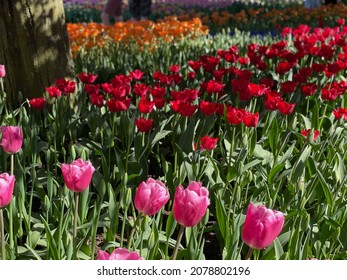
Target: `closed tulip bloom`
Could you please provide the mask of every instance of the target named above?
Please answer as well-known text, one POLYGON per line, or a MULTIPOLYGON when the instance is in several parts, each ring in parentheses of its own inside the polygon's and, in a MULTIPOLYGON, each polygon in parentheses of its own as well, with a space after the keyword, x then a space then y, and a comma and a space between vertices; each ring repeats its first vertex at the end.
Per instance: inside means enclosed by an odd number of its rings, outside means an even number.
POLYGON ((208 207, 210 203, 208 190, 199 182, 192 181, 185 190, 181 185, 176 189, 173 209, 174 213, 174 217, 177 222, 181 225, 186 227, 190 227, 194 226, 199 223, 205 214, 208 207))
POLYGON ((170 197, 169 192, 166 186, 160 181, 149 177, 146 181, 141 182, 139 186, 136 191, 135 199, 134 200, 134 204, 137 210, 145 215, 151 216, 151 215, 155 214, 166 204, 170 197))
POLYGON ((274 210, 268 209, 264 205, 257 206, 251 202, 248 207, 246 215, 246 219, 244 225, 243 224, 242 237, 243 241, 250 247, 256 249, 263 249, 270 245, 276 238, 280 233, 283 227, 284 223, 284 216, 282 212, 274 210))
POLYGON ((17 153, 21 148, 22 147, 23 139, 23 135, 22 128, 17 126, 3 126, 1 127, 2 137, 1 142, 0 144, 5 152, 11 154, 17 153))
POLYGON ((77 159, 79 160, 74 160, 71 164, 67 164, 63 163, 61 168, 65 183, 68 189, 72 190, 70 191, 80 192, 84 191, 89 185, 91 181, 93 173, 95 169, 91 163, 90 161, 84 161, 81 159, 77 159))
POLYGON ((15 177, 6 173, 2 173, 1 175, 0 173, 0 208, 7 206, 11 201, 13 193, 15 181, 15 177))
POLYGON ((110 254, 105 251, 100 250, 97 257, 97 260, 143 260, 143 258, 136 252, 131 252, 126 249, 122 248, 117 248, 110 254))
POLYGON ((5 77, 6 73, 5 66, 0 64, 0 78, 1 78, 5 77))

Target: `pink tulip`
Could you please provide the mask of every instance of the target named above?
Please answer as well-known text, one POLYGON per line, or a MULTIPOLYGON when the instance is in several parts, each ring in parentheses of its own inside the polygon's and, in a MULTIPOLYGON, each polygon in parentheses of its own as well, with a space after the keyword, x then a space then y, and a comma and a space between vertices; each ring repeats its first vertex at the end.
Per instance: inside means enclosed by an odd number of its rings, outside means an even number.
POLYGON ((153 178, 148 178, 146 182, 142 181, 136 191, 134 202, 136 209, 143 214, 148 216, 152 215, 156 213, 166 204, 170 197, 169 192, 166 186, 162 182, 158 180, 154 180, 153 178))
POLYGON ((6 73, 5 66, 0 64, 0 78, 1 78, 5 77, 6 73))
POLYGON ((23 139, 23 133, 21 127, 15 126, 3 126, 1 127, 2 137, 1 142, 0 144, 5 152, 11 154, 17 153, 21 148, 22 147, 23 139))
POLYGON ((190 227, 194 226, 199 223, 205 214, 208 207, 210 203, 208 190, 199 182, 192 181, 185 190, 181 185, 176 189, 173 209, 174 213, 174 217, 177 222, 182 225, 186 227, 190 227))
POLYGON ((93 173, 95 169, 91 163, 90 161, 84 161, 81 159, 77 159, 79 160, 74 160, 71 164, 67 164, 63 163, 61 167, 65 183, 68 189, 69 189, 76 192, 81 192, 85 190, 89 185, 91 181, 93 173))
POLYGON ((0 173, 0 208, 2 208, 8 205, 11 201, 13 193, 15 181, 15 177, 6 173, 2 173, 1 175, 0 173))
POLYGON ((117 248, 110 254, 105 251, 100 250, 97 257, 98 260, 143 260, 143 258, 136 252, 131 252, 126 249, 122 248, 117 248))
POLYGON ((284 221, 284 216, 282 212, 274 210, 268 209, 264 205, 257 206, 251 202, 249 205, 247 210, 245 224, 244 222, 242 233, 242 238, 245 243, 252 248, 257 249, 263 249, 270 245, 276 238, 280 233, 283 227, 284 221))

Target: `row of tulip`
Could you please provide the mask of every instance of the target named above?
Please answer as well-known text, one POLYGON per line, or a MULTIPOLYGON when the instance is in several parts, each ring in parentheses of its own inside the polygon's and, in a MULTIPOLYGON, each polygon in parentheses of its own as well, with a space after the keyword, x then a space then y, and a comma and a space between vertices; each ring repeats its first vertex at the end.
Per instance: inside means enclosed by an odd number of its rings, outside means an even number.
MULTIPOLYGON (((256 33, 277 32, 286 26, 295 27, 301 24, 306 24, 312 26, 332 26, 337 18, 346 18, 347 11, 346 4, 341 2, 336 5, 323 5, 318 8, 312 9, 307 9, 300 3, 287 3, 282 5, 279 3, 244 3, 237 2, 225 6, 220 3, 210 2, 211 6, 206 7, 202 5, 191 5, 189 8, 182 3, 154 3, 152 11, 151 19, 155 21, 164 19, 166 17, 175 16, 181 21, 188 21, 197 18, 201 19, 203 25, 207 26, 212 33, 217 33, 224 29, 228 29, 232 30, 236 28, 242 30, 251 31, 256 33)), ((97 22, 101 21, 98 12, 82 6, 72 9, 66 9, 67 18, 68 22, 88 22, 92 21, 97 22), (76 13, 80 14, 78 17, 76 13)))
POLYGON ((119 22, 112 26, 106 26, 101 24, 93 23, 83 24, 85 23, 67 24, 67 28, 73 56, 76 56, 78 52, 87 51, 94 47, 109 47, 107 46, 120 42, 126 44, 134 42, 141 48, 144 48, 149 51, 156 51, 157 45, 161 42, 174 42, 184 39, 189 40, 206 35, 208 31, 207 27, 202 25, 201 21, 197 18, 186 21, 179 21, 173 17, 155 23, 151 21, 131 22, 119 22))
MULTIPOLYGON (((16 182, 12 202, 3 210, 7 258, 70 259, 116 258, 136 251, 139 257, 146 259, 197 259, 212 258, 235 259, 300 259, 315 258, 345 259, 347 245, 345 235, 347 213, 345 199, 347 174, 345 169, 346 155, 346 83, 343 76, 346 68, 346 27, 340 19, 337 27, 311 29, 307 26, 282 30, 283 39, 264 41, 243 37, 226 42, 215 37, 214 46, 209 39, 194 51, 182 53, 186 48, 177 43, 177 54, 158 48, 160 59, 149 62, 151 56, 143 51, 136 54, 138 69, 122 60, 125 70, 109 79, 90 73, 79 73, 74 81, 59 79, 47 89, 45 96, 30 100, 13 112, 0 105, 2 124, 22 126, 24 136, 23 147, 14 157, 16 182), (82 163, 91 162, 94 170, 87 188, 80 192, 60 187, 78 181, 73 175, 86 179, 78 170, 82 163), (147 202, 156 201, 157 194, 163 204, 155 214, 147 202), (262 232, 253 228, 254 222, 265 229, 272 228, 268 235, 261 237, 254 234, 262 232), (186 202, 204 195, 202 208, 186 202), (184 217, 175 211, 179 205, 185 204, 184 217), (152 183, 164 192, 151 192, 152 183), (229 46, 213 51, 219 43, 229 46), (73 176, 64 177, 66 170, 72 170, 73 176), (182 194, 182 204, 175 197, 182 194)), ((2 170, 9 170, 7 154, 3 153, 2 170)))
MULTIPOLYGON (((209 195, 209 191, 199 182, 191 181, 186 189, 181 185, 177 187, 173 203, 173 217, 181 227, 180 231, 172 258, 176 259, 184 228, 196 226, 206 214, 207 208, 210 204, 209 195)), ((242 233, 242 237, 245 243, 249 245, 251 249, 263 249, 270 245, 282 230, 284 222, 284 214, 278 211, 272 211, 263 206, 257 206, 250 202, 246 215, 246 218, 242 233)), ((95 169, 90 161, 84 161, 80 158, 69 164, 63 163, 61 169, 65 184, 68 189, 75 193, 75 212, 73 234, 73 258, 77 259, 77 239, 78 208, 79 194, 84 191, 89 187, 95 169)), ((134 205, 138 212, 137 220, 140 220, 143 216, 151 216, 158 213, 170 199, 169 190, 161 181, 149 178, 140 184, 136 190, 134 201, 134 205)), ((5 240, 3 216, 3 209, 11 203, 15 182, 15 176, 3 172, 0 176, 0 241, 2 246, 1 255, 3 260, 6 260, 7 256, 5 248, 5 240)), ((21 127, 15 126, 1 126, 2 135, 0 144, 5 152, 12 156, 21 149, 23 141, 23 133, 21 127)), ((110 259, 111 260, 123 259, 136 260, 143 259, 136 251, 132 252, 122 248, 118 248, 109 255, 106 251, 100 250, 97 258, 100 260, 110 259)), ((128 240, 128 250, 133 246, 132 241, 133 235, 139 221, 136 221, 132 231, 128 240)))

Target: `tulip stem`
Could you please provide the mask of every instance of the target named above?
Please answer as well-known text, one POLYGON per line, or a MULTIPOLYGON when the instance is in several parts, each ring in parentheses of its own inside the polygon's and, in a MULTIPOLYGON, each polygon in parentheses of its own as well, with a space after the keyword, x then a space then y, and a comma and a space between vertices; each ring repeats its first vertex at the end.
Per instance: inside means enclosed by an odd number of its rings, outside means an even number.
POLYGON ((76 260, 77 260, 77 232, 78 216, 78 212, 79 196, 79 192, 75 192, 75 202, 74 217, 73 234, 73 259, 76 260))
POLYGON ((2 260, 6 260, 5 241, 4 234, 4 223, 3 214, 3 210, 4 209, 0 208, 0 236, 1 248, 1 252, 2 260))
MULTIPOLYGON (((9 227, 10 247, 11 257, 14 257, 12 253, 13 252, 14 244, 13 227, 13 211, 12 200, 8 206, 9 214, 9 227)), ((10 175, 14 175, 14 154, 11 154, 10 159, 10 175)))
POLYGON ((176 260, 177 255, 180 244, 184 233, 185 227, 181 225, 179 231, 177 238, 176 244, 174 250, 172 257, 172 260, 176 260))
POLYGON ((245 258, 245 260, 250 260, 251 257, 253 253, 253 248, 249 247, 249 248, 248 252, 245 258))
POLYGON ((137 227, 140 223, 140 221, 142 217, 142 213, 140 212, 139 212, 135 222, 134 223, 134 224, 131 231, 129 238, 127 242, 127 249, 130 249, 133 238, 137 227))

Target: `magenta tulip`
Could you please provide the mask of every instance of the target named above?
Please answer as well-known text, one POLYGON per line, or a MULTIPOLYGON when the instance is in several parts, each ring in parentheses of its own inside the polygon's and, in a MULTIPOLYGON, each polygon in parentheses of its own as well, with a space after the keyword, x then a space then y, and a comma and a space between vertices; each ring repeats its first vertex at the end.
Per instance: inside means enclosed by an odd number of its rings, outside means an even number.
POLYGON ((170 197, 169 192, 166 186, 160 181, 152 178, 148 178, 146 182, 142 181, 136 191, 135 199, 134 200, 134 204, 137 210, 145 215, 151 216, 156 213, 166 204, 170 197))
POLYGON ((6 73, 5 66, 0 64, 0 78, 2 78, 6 76, 6 73))
POLYGON ((18 152, 21 149, 23 141, 23 135, 22 128, 17 126, 3 126, 1 127, 2 137, 1 142, 0 144, 5 152, 10 154, 14 154, 18 152))
POLYGON ((0 173, 0 208, 6 207, 11 201, 13 193, 15 181, 15 177, 6 173, 2 173, 1 175, 0 173))
POLYGON ((250 247, 254 249, 263 249, 270 245, 276 238, 280 233, 283 227, 284 223, 284 216, 282 212, 274 210, 268 209, 264 205, 257 206, 251 202, 248 207, 246 215, 246 219, 244 225, 243 224, 242 237, 243 241, 250 247))
POLYGON ((176 189, 173 208, 175 220, 181 225, 186 227, 190 227, 194 226, 199 223, 205 214, 208 207, 210 203, 208 190, 199 182, 192 181, 185 190, 181 185, 176 189))
POLYGON ((136 252, 130 252, 129 250, 122 248, 117 248, 110 254, 105 251, 100 250, 97 257, 98 260, 143 260, 143 258, 136 252))
POLYGON ((91 181, 93 173, 95 169, 91 163, 90 161, 84 161, 81 159, 77 159, 79 160, 74 160, 71 164, 67 164, 63 163, 61 167, 65 183, 68 189, 75 192, 81 192, 85 190, 89 185, 91 181))

